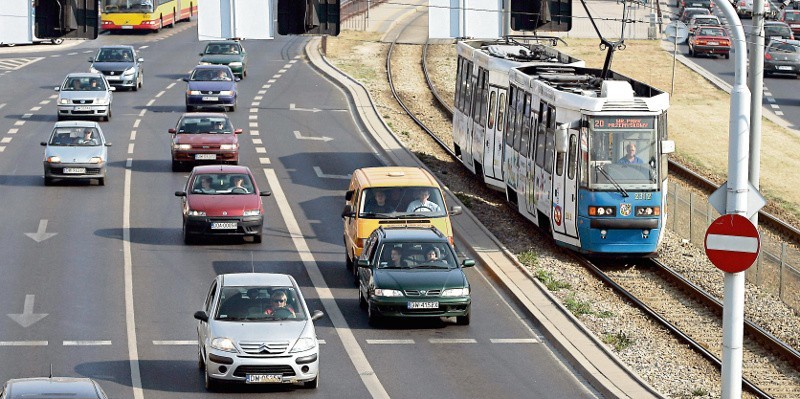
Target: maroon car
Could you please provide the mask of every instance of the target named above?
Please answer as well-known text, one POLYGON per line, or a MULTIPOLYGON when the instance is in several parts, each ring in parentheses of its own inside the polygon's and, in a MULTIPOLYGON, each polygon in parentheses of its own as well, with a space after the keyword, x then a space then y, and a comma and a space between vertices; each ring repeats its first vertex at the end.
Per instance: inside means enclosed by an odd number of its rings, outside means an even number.
POLYGON ((169 132, 172 136, 172 171, 179 171, 184 164, 211 163, 224 163, 237 164, 239 156, 239 144, 237 135, 242 133, 242 129, 234 129, 227 115, 220 113, 186 113, 181 116, 175 128, 170 128, 169 132))
POLYGON ((176 191, 174 195, 181 197, 183 218, 183 239, 186 244, 190 244, 202 236, 251 236, 256 244, 261 242, 264 217, 264 209, 260 197, 271 195, 269 191, 259 191, 250 169, 245 166, 221 165, 204 165, 193 168, 183 191, 176 191))
POLYGON ((706 26, 699 26, 696 30, 688 39, 689 52, 689 56, 696 56, 702 54, 707 54, 711 55, 718 54, 723 56, 727 59, 729 57, 731 46, 731 40, 726 30, 722 27, 706 26))

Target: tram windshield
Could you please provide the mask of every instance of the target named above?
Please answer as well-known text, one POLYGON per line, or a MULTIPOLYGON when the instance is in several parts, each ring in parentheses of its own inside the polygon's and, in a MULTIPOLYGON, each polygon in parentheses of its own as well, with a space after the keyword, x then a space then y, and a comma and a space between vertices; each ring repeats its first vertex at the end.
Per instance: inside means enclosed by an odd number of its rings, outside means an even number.
POLYGON ((129 13, 133 12, 138 13, 152 13, 154 8, 153 0, 103 0, 102 4, 103 6, 102 10, 106 13, 129 13))
POLYGON ((590 118, 588 133, 583 133, 581 149, 584 155, 582 159, 581 178, 582 184, 590 189, 619 191, 623 193, 627 190, 654 190, 658 188, 659 164, 655 117, 626 116, 622 117, 597 116, 590 118))

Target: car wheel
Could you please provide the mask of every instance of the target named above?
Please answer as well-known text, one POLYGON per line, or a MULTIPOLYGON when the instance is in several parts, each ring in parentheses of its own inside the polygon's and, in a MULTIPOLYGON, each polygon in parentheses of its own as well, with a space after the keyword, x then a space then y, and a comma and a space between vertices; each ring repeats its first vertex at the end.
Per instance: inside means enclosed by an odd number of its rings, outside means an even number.
POLYGON ((695 54, 692 48, 690 47, 689 46, 688 54, 690 57, 694 57, 695 55, 695 54))
POLYGON ((193 236, 187 232, 186 226, 184 222, 184 224, 182 230, 183 240, 185 245, 190 245, 194 244, 195 240, 193 236))
POLYGON ((318 375, 313 380, 304 382, 303 387, 307 389, 317 389, 319 386, 320 373, 318 370, 318 375))
POLYGON ((201 371, 205 371, 205 360, 202 351, 200 340, 198 337, 197 355, 198 359, 198 366, 201 371))
POLYGON ((731 54, 728 53, 724 54, 724 58, 727 59, 731 58, 730 57, 730 55, 731 54))
POLYGON ((55 45, 59 45, 62 44, 64 39, 62 38, 51 39, 51 43, 55 45))
POLYGON ((464 316, 456 316, 456 324, 461 325, 469 325, 470 323, 471 315, 472 314, 468 313, 464 316))
POLYGON ((140 79, 137 86, 139 89, 143 87, 143 83, 144 79, 143 74, 142 76, 140 72, 139 78, 140 76, 140 79))
POLYGON ((112 115, 112 111, 110 107, 109 107, 107 115, 102 118, 105 121, 110 121, 112 115))
POLYGON ((63 117, 59 114, 57 114, 57 121, 60 121, 64 119, 64 117, 63 117))
POLYGON ((44 184, 45 186, 49 186, 53 184, 53 178, 48 177, 44 177, 44 184))
POLYGON ((346 268, 348 271, 352 271, 354 267, 354 263, 350 258, 348 254, 346 252, 345 257, 345 262, 346 268))
POLYGON ((194 107, 189 105, 186 105, 186 111, 188 112, 192 112, 194 111, 194 107))
POLYGON ((229 109, 230 112, 235 112, 236 108, 236 104, 234 102, 234 105, 230 106, 229 109))
POLYGON ((361 309, 367 309, 368 304, 362 293, 361 288, 359 285, 359 305, 361 309))
POLYGON ((100 186, 104 186, 105 184, 105 178, 98 178, 97 181, 98 181, 98 185, 100 186))
POLYGON ((253 236, 253 242, 257 244, 261 243, 262 241, 262 234, 258 234, 253 236))
POLYGON ((382 318, 374 309, 374 306, 367 304, 368 320, 369 325, 375 327, 381 324, 382 318))
POLYGON ((207 364, 204 368, 204 385, 206 390, 210 391, 214 391, 217 389, 218 385, 219 384, 217 380, 209 376, 207 364))
POLYGON ((181 165, 179 161, 174 161, 173 159, 171 166, 171 168, 173 172, 177 172, 181 170, 181 165))

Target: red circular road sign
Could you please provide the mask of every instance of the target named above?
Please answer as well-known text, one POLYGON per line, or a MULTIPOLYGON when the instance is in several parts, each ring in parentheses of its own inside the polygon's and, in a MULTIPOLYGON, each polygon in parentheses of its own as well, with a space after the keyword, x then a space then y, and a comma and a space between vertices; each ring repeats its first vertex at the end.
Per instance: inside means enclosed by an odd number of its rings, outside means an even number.
POLYGON ((745 271, 754 263, 758 256, 760 248, 760 239, 759 232, 749 219, 737 214, 727 214, 718 218, 708 227, 705 237, 704 247, 709 260, 718 268, 724 272, 735 273, 745 271))

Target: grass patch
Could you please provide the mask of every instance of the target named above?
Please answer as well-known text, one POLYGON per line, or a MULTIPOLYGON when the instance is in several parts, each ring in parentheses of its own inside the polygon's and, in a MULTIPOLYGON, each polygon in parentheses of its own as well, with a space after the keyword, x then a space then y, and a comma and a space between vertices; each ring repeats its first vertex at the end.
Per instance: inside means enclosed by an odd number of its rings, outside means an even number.
POLYGON ((585 301, 581 301, 576 298, 574 293, 572 293, 565 299, 564 304, 571 313, 576 316, 584 315, 593 313, 591 307, 591 303, 585 301))
POLYGON ((602 340, 605 343, 610 345, 614 347, 615 351, 620 352, 628 347, 633 344, 633 340, 629 337, 624 332, 620 331, 615 333, 607 333, 603 335, 602 340))
POLYGON ((572 286, 568 283, 557 279, 548 271, 540 269, 535 272, 535 277, 547 287, 549 291, 558 291, 562 289, 568 289, 572 286))
POLYGON ((532 250, 528 250, 518 254, 517 255, 518 260, 525 265, 531 267, 535 267, 538 263, 538 254, 532 250))
POLYGON ((596 315, 601 318, 607 318, 614 317, 615 315, 613 312, 609 311, 603 311, 596 313, 596 315))
POLYGON ((472 204, 473 202, 472 197, 462 192, 454 192, 455 195, 463 205, 469 208, 472 208, 472 204))
POLYGON ((696 388, 692 390, 691 395, 694 397, 706 396, 709 395, 709 391, 707 389, 701 388, 696 388))

